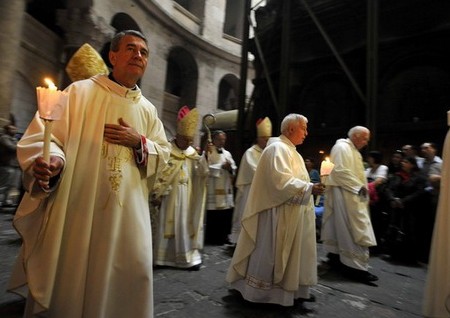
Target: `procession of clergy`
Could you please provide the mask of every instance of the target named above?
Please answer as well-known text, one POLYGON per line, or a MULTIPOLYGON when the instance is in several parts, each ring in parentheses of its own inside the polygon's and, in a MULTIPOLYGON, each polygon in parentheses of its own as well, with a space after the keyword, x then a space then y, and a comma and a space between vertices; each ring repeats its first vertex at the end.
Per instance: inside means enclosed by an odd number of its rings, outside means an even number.
MULTIPOLYGON (((212 142, 200 154, 192 145, 200 116, 196 110, 183 107, 178 116, 176 136, 172 140, 172 152, 168 165, 156 181, 152 199, 152 218, 155 223, 154 262, 155 266, 170 266, 192 270, 200 270, 202 261, 201 252, 204 244, 231 244, 234 254, 226 277, 231 289, 237 290, 244 299, 251 302, 278 304, 284 306, 304 306, 304 302, 316 300, 309 292, 309 288, 317 283, 317 264, 314 202, 313 197, 324 193, 325 185, 311 182, 302 157, 296 148, 307 136, 307 118, 298 114, 290 114, 282 121, 280 137, 272 137, 272 126, 269 117, 258 120, 256 124, 257 136, 255 142, 243 155, 238 169, 230 153, 224 149, 227 134, 222 131, 212 132, 212 142), (188 144, 184 143, 180 139, 189 139, 188 144), (234 186, 237 192, 233 195, 234 186)), ((348 278, 374 286, 378 278, 369 272, 369 248, 377 245, 370 218, 368 186, 363 159, 360 150, 367 146, 371 132, 363 126, 355 126, 349 130, 348 137, 337 140, 330 154, 334 167, 326 182, 325 212, 323 217, 321 238, 324 248, 328 253, 328 264, 348 278)), ((443 307, 436 300, 436 296, 427 296, 425 305, 432 318, 435 307, 443 307)), ((435 295, 433 287, 439 280, 428 283, 428 294, 435 295)))
MULTIPOLYGON (((315 227, 314 196, 323 194, 325 187, 322 183, 312 183, 303 160, 295 147, 303 143, 307 135, 307 118, 298 114, 291 114, 285 117, 280 127, 281 136, 272 138, 272 125, 267 117, 256 122, 257 137, 255 144, 246 151, 242 158, 235 183, 236 165, 230 153, 224 149, 226 135, 223 131, 213 132, 212 142, 200 155, 191 145, 197 128, 199 116, 196 110, 183 107, 178 115, 176 136, 172 140, 172 151, 168 164, 156 180, 152 197, 152 218, 155 224, 154 264, 158 266, 169 266, 199 270, 201 265, 201 250, 204 243, 221 244, 228 242, 235 244, 235 251, 226 279, 248 302, 271 303, 287 306, 314 300, 314 296, 310 295, 309 288, 317 283, 317 261, 315 227), (237 187, 236 205, 233 198, 233 186, 237 187)), ((328 204, 323 224, 325 241, 324 245, 330 253, 330 260, 336 260, 350 277, 368 283, 378 279, 368 272, 369 247, 376 245, 367 205, 367 184, 360 149, 367 145, 371 133, 364 127, 358 126, 349 131, 349 138, 340 140, 330 153, 335 166, 334 173, 328 177, 329 188, 335 190, 330 196, 338 197, 335 204, 328 204)))
MULTIPOLYGON (((369 210, 369 189, 361 152, 370 140, 370 131, 361 125, 349 129, 347 137, 338 139, 331 149, 330 159, 334 167, 324 182, 312 182, 304 161, 297 147, 303 143, 308 134, 308 119, 303 115, 292 113, 282 119, 279 137, 272 137, 272 124, 268 116, 256 122, 257 137, 254 144, 244 153, 238 168, 230 152, 225 149, 226 132, 214 131, 201 151, 193 147, 200 116, 196 108, 183 107, 178 111, 176 132, 168 146, 163 127, 154 108, 146 112, 145 122, 129 109, 116 108, 130 113, 135 124, 150 129, 147 139, 143 135, 138 143, 121 141, 115 138, 115 134, 133 131, 120 116, 119 124, 105 124, 107 149, 103 144, 95 149, 100 160, 105 160, 108 175, 103 177, 111 184, 111 190, 100 197, 102 217, 82 218, 79 213, 67 213, 76 226, 64 226, 64 211, 69 211, 74 201, 79 202, 79 193, 90 195, 93 203, 100 183, 88 184, 92 189, 77 187, 72 191, 57 192, 48 205, 27 196, 15 218, 15 226, 25 234, 22 253, 12 275, 11 288, 19 292, 27 283, 33 288, 21 294, 28 298, 26 311, 30 315, 47 310, 53 301, 52 313, 72 311, 74 317, 79 317, 75 308, 81 312, 93 311, 80 316, 99 317, 98 312, 108 307, 111 313, 103 312, 104 316, 124 316, 135 310, 134 316, 153 316, 151 265, 201 270, 203 244, 233 244, 234 251, 225 281, 247 301, 305 308, 305 302, 316 301, 309 289, 318 283, 317 264, 315 197, 325 197, 321 237, 329 265, 350 279, 373 286, 379 278, 369 272, 370 248, 377 245, 369 210), (147 189, 151 190, 149 200, 153 241, 133 239, 132 231, 140 230, 136 237, 143 238, 150 232, 142 212, 148 208, 142 193, 147 189), (140 182, 141 193, 128 186, 122 196, 118 190, 122 178, 131 176, 140 182), (82 274, 88 273, 90 288, 83 299, 77 294, 84 286, 73 272, 74 268, 82 274), (113 300, 132 293, 138 306, 121 307, 113 300), (59 247, 60 242, 53 239, 64 230, 68 234, 62 242, 76 251, 71 253, 59 247), (91 256, 99 260, 100 265, 88 270, 80 265, 91 256), (128 255, 131 248, 133 255, 145 254, 145 259, 134 262, 124 261, 123 255, 128 255), (78 233, 90 226, 95 228, 96 237, 85 236, 81 241, 78 233), (150 174, 159 171, 148 185, 142 173, 150 174), (58 258, 67 272, 58 271, 54 259, 58 258), (133 219, 120 212, 124 206, 135 215, 133 219), (120 247, 120 252, 104 249, 110 243, 120 247), (130 284, 123 273, 134 273, 135 280, 130 284), (104 229, 105 214, 109 217, 110 232, 104 229), (89 245, 93 254, 81 258, 72 256, 85 254, 89 245), (51 254, 42 248, 41 241, 50 246, 51 254), (39 242, 33 249, 27 248, 32 240, 39 242), (115 285, 128 287, 124 290, 106 287, 115 285), (111 295, 101 297, 101 287, 111 295), (170 155, 164 168, 162 164, 170 149, 170 155), (38 223, 47 224, 42 228, 32 226, 38 223), (123 243, 131 238, 135 245, 123 243), (38 274, 43 271, 51 273, 47 276, 38 274), (48 226, 48 214, 53 219, 48 226), (147 166, 148 157, 154 161, 147 166), (128 206, 130 200, 138 204, 128 206)), ((448 297, 449 235, 449 195, 441 195, 436 220, 437 224, 430 261, 424 309, 426 317, 448 317, 448 297)), ((122 104, 125 96, 130 106, 141 93, 137 86, 125 87, 119 85, 113 74, 92 76, 98 94, 88 94, 94 105, 97 97, 113 93, 115 106, 122 104)), ((70 141, 67 152, 91 154, 90 144, 77 142, 88 132, 96 137, 92 140, 103 140, 97 129, 88 129, 78 124, 75 137, 66 135, 64 122, 60 120, 52 150, 62 158, 66 154, 56 146, 56 140, 70 141)), ((132 54, 145 61, 148 53, 145 38, 135 31, 122 34, 123 50, 110 52, 113 62, 132 54)), ((29 141, 23 141, 24 153, 30 149, 39 154, 41 150, 42 125, 37 115, 29 129, 29 141)), ((62 186, 69 188, 69 183, 82 184, 86 181, 82 174, 72 173, 76 165, 68 160, 62 186)), ((450 136, 444 147, 441 193, 448 194, 449 166, 445 154, 450 152, 450 136)), ((79 121, 95 116, 96 109, 74 104, 68 114, 89 113, 79 121)), ((80 81, 71 87, 71 92, 93 85, 90 81, 80 81)), ((50 174, 50 165, 37 156, 36 165, 50 174)), ((43 196, 49 196, 51 183, 47 183, 38 189, 43 196)), ((89 156, 78 167, 91 167, 89 156)), ((117 113, 111 112, 112 118, 103 118, 113 122, 117 113)), ((91 209, 83 203, 81 211, 91 209)), ((51 163, 61 162, 56 155, 51 163)), ((148 107, 144 99, 139 107, 148 107)), ((59 179, 62 167, 55 174, 59 179)), ((30 182, 30 190, 37 188, 30 182)))

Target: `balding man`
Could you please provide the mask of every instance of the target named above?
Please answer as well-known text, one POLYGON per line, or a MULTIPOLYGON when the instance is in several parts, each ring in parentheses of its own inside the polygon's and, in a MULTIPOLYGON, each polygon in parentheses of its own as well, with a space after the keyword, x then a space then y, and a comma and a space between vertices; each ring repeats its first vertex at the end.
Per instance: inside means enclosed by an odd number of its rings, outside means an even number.
POLYGON ((326 181, 327 187, 321 237, 329 258, 330 265, 338 268, 347 277, 364 283, 373 285, 373 281, 379 280, 376 276, 368 272, 369 247, 377 245, 371 222, 368 206, 368 191, 363 162, 360 150, 366 146, 370 138, 370 131, 364 126, 355 126, 348 131, 348 138, 338 139, 331 150, 330 159, 335 165, 333 170, 326 181))
POLYGON ((303 308, 303 301, 314 301, 309 288, 317 283, 317 265, 314 204, 313 195, 322 195, 324 188, 322 183, 312 183, 302 157, 296 150, 296 146, 302 144, 308 134, 307 127, 308 120, 305 116, 298 114, 288 114, 281 123, 281 135, 270 139, 259 160, 252 183, 242 221, 242 227, 226 279, 231 285, 232 289, 238 290, 245 300, 256 303, 269 303, 289 307, 294 306, 303 308))

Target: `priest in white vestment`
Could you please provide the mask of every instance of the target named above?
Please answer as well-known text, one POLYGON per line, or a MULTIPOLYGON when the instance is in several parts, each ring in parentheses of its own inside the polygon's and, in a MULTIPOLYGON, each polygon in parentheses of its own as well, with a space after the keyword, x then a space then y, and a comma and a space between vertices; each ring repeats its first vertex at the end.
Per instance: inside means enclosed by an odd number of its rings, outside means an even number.
POLYGON ((77 318, 153 318, 153 291, 151 230, 148 201, 150 181, 169 159, 170 147, 156 109, 142 94, 136 83, 142 76, 148 61, 148 48, 146 39, 140 32, 128 30, 118 33, 112 41, 109 55, 113 70, 109 76, 99 75, 75 82, 66 89, 68 101, 61 119, 53 122, 49 164, 43 158, 44 123, 37 113, 18 145, 18 158, 24 173, 24 184, 27 191, 14 217, 14 225, 24 241, 10 281, 10 290, 28 297, 24 317, 77 318))
POLYGON ((171 141, 172 147, 171 155, 168 164, 157 178, 152 196, 154 202, 160 202, 158 229, 156 235, 154 258, 154 265, 177 267, 185 269, 198 270, 202 262, 201 253, 204 237, 203 232, 206 192, 206 185, 209 169, 206 157, 206 152, 200 156, 192 145, 197 130, 199 115, 196 108, 190 110, 187 106, 183 106, 178 113, 176 137, 171 141))
POLYGON ((230 231, 234 202, 234 183, 237 167, 231 153, 224 148, 227 140, 227 135, 224 131, 219 130, 212 132, 212 145, 209 145, 208 157, 209 169, 209 176, 207 186, 207 201, 206 205, 207 213, 206 219, 205 240, 205 244, 216 244, 221 245, 228 242, 228 235, 230 231))
POLYGON ((309 290, 310 286, 317 284, 317 265, 314 204, 313 195, 323 194, 324 187, 320 183, 312 184, 302 157, 296 150, 296 146, 302 144, 307 135, 307 118, 298 114, 290 114, 284 118, 281 124, 281 136, 270 138, 260 159, 254 176, 242 221, 242 228, 226 278, 232 289, 238 290, 247 301, 259 303, 269 303, 292 307, 295 299, 306 300, 310 298, 309 290))
MULTIPOLYGON (((423 308, 423 313, 425 317, 436 318, 446 318, 450 317, 450 225, 450 130, 446 137, 443 150, 443 158, 441 174, 440 192, 435 223, 428 267, 428 271, 425 289, 425 294, 423 308)), ((448 113, 448 124, 450 127, 450 110, 448 113)))
POLYGON ((238 238, 241 228, 241 219, 244 211, 253 177, 262 152, 266 146, 268 140, 272 135, 272 126, 270 118, 266 117, 256 122, 257 136, 256 143, 246 151, 241 159, 235 184, 237 190, 235 202, 235 206, 233 211, 232 226, 229 238, 230 243, 235 244, 237 243, 238 238))
POLYGON ((370 138, 370 132, 366 127, 356 126, 348 131, 348 138, 338 139, 332 149, 330 155, 330 161, 334 163, 334 168, 327 178, 325 183, 327 187, 325 198, 325 208, 323 217, 321 238, 325 249, 328 253, 331 265, 336 265, 344 274, 364 283, 368 283, 377 280, 376 276, 368 272, 369 264, 369 247, 377 245, 372 226, 368 205, 368 186, 361 154, 359 150, 366 146, 370 138))

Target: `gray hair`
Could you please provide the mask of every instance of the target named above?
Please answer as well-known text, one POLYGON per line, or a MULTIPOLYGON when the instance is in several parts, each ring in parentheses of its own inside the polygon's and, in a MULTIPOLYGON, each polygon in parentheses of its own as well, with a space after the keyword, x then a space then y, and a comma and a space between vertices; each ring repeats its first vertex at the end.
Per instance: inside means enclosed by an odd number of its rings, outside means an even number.
POLYGON ((358 137, 361 133, 368 133, 370 132, 369 129, 363 126, 353 126, 348 132, 348 137, 351 138, 354 136, 358 137))
POLYGON ((304 116, 296 113, 292 113, 290 114, 289 114, 282 120, 280 129, 282 134, 286 133, 293 124, 294 124, 297 126, 298 126, 300 121, 305 122, 303 123, 308 123, 308 119, 304 116))
POLYGON ((119 50, 120 44, 121 41, 124 36, 129 35, 138 37, 144 40, 144 42, 148 45, 147 39, 146 38, 140 31, 134 30, 125 30, 116 34, 112 40, 110 44, 110 51, 116 52, 119 50))

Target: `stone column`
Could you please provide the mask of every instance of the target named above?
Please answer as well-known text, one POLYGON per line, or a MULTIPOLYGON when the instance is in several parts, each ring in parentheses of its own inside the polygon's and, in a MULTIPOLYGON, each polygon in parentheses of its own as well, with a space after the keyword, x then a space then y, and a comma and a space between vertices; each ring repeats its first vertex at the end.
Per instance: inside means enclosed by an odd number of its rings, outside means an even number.
MULTIPOLYGON (((115 35, 115 29, 111 26, 101 17, 94 13, 91 7, 78 8, 76 7, 72 7, 65 10, 59 10, 57 14, 57 23, 65 32, 65 40, 66 40, 63 59, 65 65, 67 63, 78 48, 85 43, 89 43, 93 47, 100 53, 103 46, 106 43, 115 35)), ((70 80, 65 73, 64 82, 65 86, 70 84, 70 80)))
POLYGON ((25 0, 0 0, 0 50, 2 58, 2 61, 0 69, 0 128, 10 121, 10 109, 12 102, 13 83, 16 66, 18 60, 20 48, 23 18, 26 2, 25 0))

